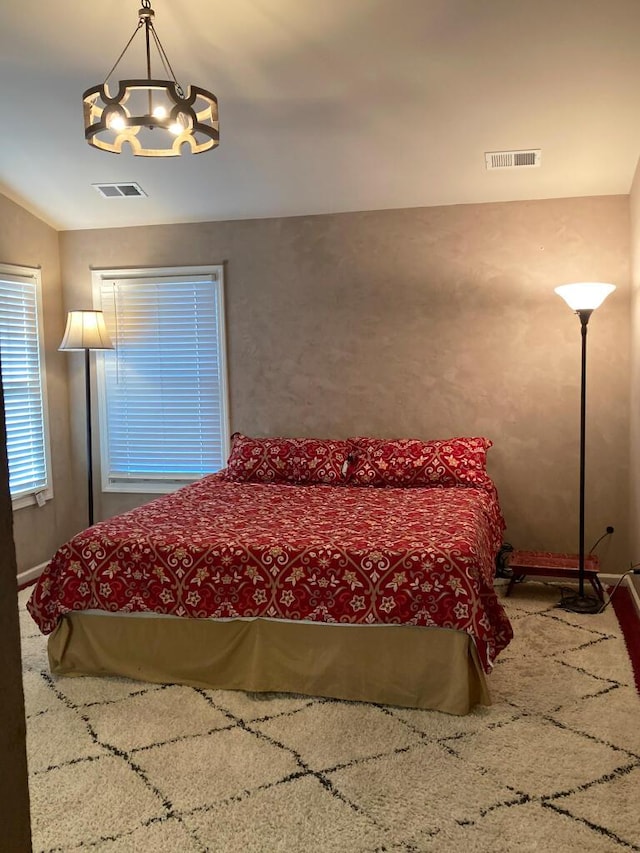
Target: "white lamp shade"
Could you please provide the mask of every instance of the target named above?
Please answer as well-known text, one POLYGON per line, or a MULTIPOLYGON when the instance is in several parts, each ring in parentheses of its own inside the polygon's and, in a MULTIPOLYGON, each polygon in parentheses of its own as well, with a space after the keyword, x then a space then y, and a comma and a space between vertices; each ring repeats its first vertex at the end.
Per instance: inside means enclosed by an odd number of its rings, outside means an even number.
POLYGON ((607 296, 616 289, 615 285, 607 283, 595 282, 582 282, 562 285, 555 288, 555 293, 562 297, 573 311, 590 310, 594 310, 600 306, 607 296))
POLYGON ((75 310, 68 313, 66 328, 59 350, 77 351, 91 349, 115 349, 106 328, 103 312, 94 310, 75 310))

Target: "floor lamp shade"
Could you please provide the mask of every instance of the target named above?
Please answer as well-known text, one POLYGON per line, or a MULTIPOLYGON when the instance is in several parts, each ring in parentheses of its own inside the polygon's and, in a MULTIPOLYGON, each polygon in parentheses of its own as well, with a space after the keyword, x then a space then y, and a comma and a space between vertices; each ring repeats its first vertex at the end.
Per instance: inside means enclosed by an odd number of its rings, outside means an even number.
POLYGON ((562 285, 555 288, 555 292, 562 297, 572 310, 578 315, 581 326, 581 394, 580 417, 580 461, 579 492, 579 547, 578 570, 578 593, 562 600, 562 608, 577 613, 598 613, 601 606, 599 599, 585 594, 584 586, 585 578, 585 483, 586 455, 585 451, 586 439, 586 364, 587 326, 591 315, 615 289, 615 285, 599 282, 582 282, 562 285))
POLYGON ((65 332, 58 350, 78 351, 96 349, 102 350, 114 348, 106 328, 102 311, 92 310, 75 310, 68 313, 65 332))
POLYGON ((583 310, 588 310, 593 311, 601 305, 609 294, 616 290, 615 285, 607 283, 595 282, 582 282, 562 285, 555 288, 555 292, 562 297, 572 310, 576 312, 583 310))
POLYGON ((93 524, 94 519, 93 508, 93 468, 92 445, 91 404, 91 384, 90 363, 89 359, 91 350, 106 350, 114 348, 105 325, 103 312, 94 310, 75 310, 68 313, 66 328, 59 350, 70 351, 83 351, 85 355, 86 434, 87 473, 88 485, 88 513, 89 527, 93 524))

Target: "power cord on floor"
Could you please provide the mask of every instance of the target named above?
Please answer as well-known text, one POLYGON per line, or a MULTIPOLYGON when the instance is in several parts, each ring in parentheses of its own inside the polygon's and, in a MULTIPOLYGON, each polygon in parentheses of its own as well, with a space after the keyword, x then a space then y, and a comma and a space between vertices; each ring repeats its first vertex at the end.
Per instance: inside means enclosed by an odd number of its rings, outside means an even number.
POLYGON ((640 575, 640 563, 632 565, 629 570, 622 575, 620 577, 610 594, 607 601, 603 603, 599 610, 596 612, 602 613, 611 603, 616 592, 626 577, 630 575, 640 575))

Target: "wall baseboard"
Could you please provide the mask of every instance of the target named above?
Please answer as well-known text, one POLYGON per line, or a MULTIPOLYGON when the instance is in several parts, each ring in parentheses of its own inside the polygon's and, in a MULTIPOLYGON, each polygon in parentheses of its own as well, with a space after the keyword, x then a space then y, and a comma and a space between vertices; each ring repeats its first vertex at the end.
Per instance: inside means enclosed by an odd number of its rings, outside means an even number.
POLYGON ((639 619, 640 617, 640 594, 638 590, 631 577, 626 578, 626 583, 630 593, 631 597, 634 602, 639 619))
POLYGON ((21 589, 35 582, 42 573, 48 564, 48 562, 45 562, 17 574, 17 581, 18 589, 21 589))
MULTIPOLYGON (((640 595, 633 581, 632 576, 628 575, 621 584, 627 588, 629 592, 639 618, 640 618, 640 595)), ((610 574, 599 574, 600 580, 612 586, 614 586, 620 579, 620 575, 610 574)))

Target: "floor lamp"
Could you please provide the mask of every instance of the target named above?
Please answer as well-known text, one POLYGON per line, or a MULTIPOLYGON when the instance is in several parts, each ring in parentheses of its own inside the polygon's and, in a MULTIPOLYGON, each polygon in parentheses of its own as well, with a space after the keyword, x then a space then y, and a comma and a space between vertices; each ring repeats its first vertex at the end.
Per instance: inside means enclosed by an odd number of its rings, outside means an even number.
POLYGON ((579 317, 581 325, 582 348, 581 353, 581 399, 580 422, 580 469, 579 492, 579 534, 578 593, 562 600, 562 608, 577 613, 597 613, 603 604, 597 597, 585 594, 585 451, 586 425, 586 360, 587 326, 592 313, 615 288, 613 284, 590 282, 568 284, 556 287, 555 291, 579 317))
POLYGON ((85 355, 86 426, 86 442, 88 485, 88 514, 89 526, 94 524, 93 501, 94 494, 93 487, 93 464, 92 451, 90 351, 113 349, 114 347, 106 328, 102 311, 90 310, 75 310, 68 313, 65 332, 58 350, 71 351, 84 351, 85 355))

